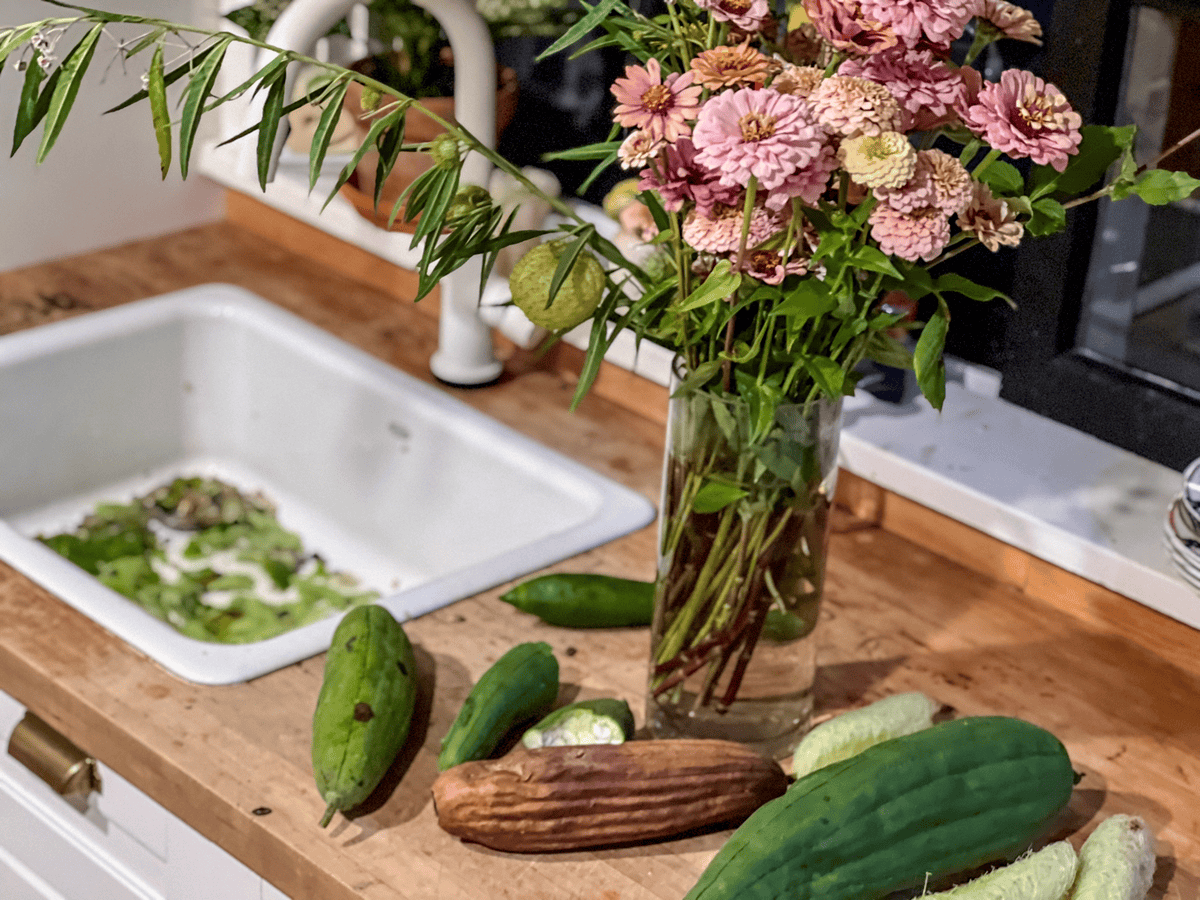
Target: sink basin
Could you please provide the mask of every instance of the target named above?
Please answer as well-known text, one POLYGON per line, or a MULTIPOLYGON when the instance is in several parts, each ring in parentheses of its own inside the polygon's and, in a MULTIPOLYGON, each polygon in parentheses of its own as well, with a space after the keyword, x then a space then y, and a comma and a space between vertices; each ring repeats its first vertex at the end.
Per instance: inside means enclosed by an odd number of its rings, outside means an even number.
POLYGON ((245 646, 214 644, 184 636, 43 546, 35 536, 71 529, 101 500, 127 500, 180 475, 219 477, 244 490, 260 490, 276 504, 280 521, 335 569, 354 573, 400 620, 415 617, 589 549, 650 523, 655 509, 645 497, 515 432, 451 397, 240 288, 214 283, 86 315, 0 338, 0 558, 179 676, 198 683, 225 684, 253 678, 326 650, 338 616, 245 646))

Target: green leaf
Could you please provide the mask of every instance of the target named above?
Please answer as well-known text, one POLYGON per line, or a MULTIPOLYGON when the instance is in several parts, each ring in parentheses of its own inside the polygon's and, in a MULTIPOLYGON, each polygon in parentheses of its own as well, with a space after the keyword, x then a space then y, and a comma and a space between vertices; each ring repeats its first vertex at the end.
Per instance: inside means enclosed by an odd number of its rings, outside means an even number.
POLYGON ((939 294, 950 293, 956 293, 975 301, 986 302, 997 299, 1002 299, 1012 303, 1003 292, 987 286, 976 283, 956 273, 948 273, 936 278, 935 289, 939 294))
POLYGON ((166 87, 164 81, 164 72, 163 49, 161 44, 155 47, 148 72, 147 91, 160 161, 161 176, 164 180, 169 172, 172 156, 171 123, 167 103, 166 87))
POLYGON ((1114 190, 1114 199, 1121 199, 1129 193, 1135 194, 1148 204, 1159 206, 1185 199, 1193 194, 1200 186, 1200 181, 1185 172, 1153 169, 1143 173, 1120 197, 1114 190))
POLYGON ((808 277, 801 280, 770 312, 774 315, 788 317, 790 324, 798 324, 829 312, 837 306, 837 300, 827 283, 814 277, 808 277))
POLYGON ((350 84, 349 79, 341 79, 331 86, 325 96, 325 105, 316 127, 309 151, 309 190, 313 189, 318 181, 331 141, 341 115, 345 96, 350 84))
POLYGON ((1029 233, 1036 237, 1056 233, 1066 227, 1066 210, 1058 201, 1048 197, 1044 197, 1033 202, 1033 216, 1026 224, 1029 233))
POLYGON ((720 372, 724 361, 720 359, 710 359, 698 365, 681 380, 675 392, 674 396, 682 395, 701 388, 720 372))
POLYGON ((940 307, 921 330, 913 356, 913 365, 918 385, 927 399, 934 408, 940 410, 944 402, 945 394, 945 368, 943 355, 949 324, 949 316, 944 307, 940 307))
POLYGON ((720 260, 703 282, 688 295, 677 308, 677 312, 687 312, 725 299, 733 295, 741 284, 741 274, 732 270, 732 264, 727 260, 720 260))
POLYGON ((828 397, 834 398, 842 396, 845 378, 845 373, 842 367, 827 357, 815 357, 804 361, 805 368, 819 389, 828 397))
POLYGON ((259 133, 256 150, 257 173, 260 189, 266 190, 277 136, 285 98, 286 77, 286 69, 280 67, 269 79, 267 94, 264 101, 263 112, 259 125, 259 133))
POLYGON ((579 256, 584 250, 590 237, 595 231, 594 226, 590 225, 580 226, 572 231, 573 238, 560 255, 550 283, 546 307, 548 309, 557 295, 579 256))
MULTIPOLYGON (((394 113, 375 119, 351 158, 343 167, 336 181, 322 206, 322 210, 329 204, 354 173, 358 165, 369 151, 380 134, 394 122, 394 117, 398 114, 402 115, 403 111, 394 113)), ((406 195, 419 190, 433 179, 439 177, 443 170, 433 166, 412 182, 406 190, 406 195)), ((406 199, 402 195, 401 200, 406 199)))
POLYGON ((1015 195, 1023 193, 1024 181, 1018 169, 1014 166, 1002 160, 995 160, 981 173, 976 177, 993 191, 993 195, 1015 195))
POLYGON ((582 161, 607 158, 618 151, 621 144, 619 140, 609 142, 602 142, 558 151, 554 151, 543 154, 542 159, 550 161, 582 161))
POLYGON ((887 332, 882 330, 873 332, 867 339, 864 350, 867 358, 881 364, 895 368, 910 370, 914 368, 913 354, 906 344, 887 332))
POLYGON ((871 271, 897 278, 903 278, 890 257, 874 246, 865 245, 853 251, 847 258, 849 264, 857 269, 871 271))
POLYGON ((692 507, 695 512, 702 514, 713 514, 747 496, 748 492, 740 487, 722 479, 716 475, 709 475, 704 480, 694 496, 692 507))
POLYGON ((1073 196, 1082 194, 1102 179, 1110 166, 1131 149, 1136 132, 1136 126, 1119 127, 1095 125, 1088 125, 1081 128, 1082 140, 1077 153, 1070 157, 1065 170, 1061 174, 1049 165, 1034 166, 1030 175, 1030 196, 1035 200, 1050 193, 1057 193, 1073 196))
POLYGON ((227 49, 234 38, 230 35, 224 35, 218 39, 212 50, 190 74, 190 80, 184 93, 179 132, 179 156, 181 177, 187 177, 191 153, 205 102, 211 91, 227 49))
POLYGON ((0 72, 2 72, 4 63, 13 51, 25 45, 41 28, 40 23, 34 23, 18 28, 1 32, 0 43, 0 72))
POLYGON ((28 62, 15 120, 12 152, 14 156, 23 143, 45 116, 60 70, 56 69, 49 79, 44 90, 40 89, 47 76, 39 63, 40 53, 35 52, 28 62))
MULTIPOLYGON (((211 46, 197 52, 186 61, 168 72, 164 73, 164 85, 169 86, 185 76, 189 75, 209 57, 217 47, 211 46)), ((135 93, 119 104, 105 111, 106 114, 117 112, 135 104, 148 97, 148 92, 145 88, 135 93)))
MULTIPOLYGON (((618 0, 602 0, 593 7, 536 58, 534 62, 539 62, 556 53, 574 44, 603 22, 618 4, 618 0)), ((586 4, 579 4, 587 9, 586 4)))

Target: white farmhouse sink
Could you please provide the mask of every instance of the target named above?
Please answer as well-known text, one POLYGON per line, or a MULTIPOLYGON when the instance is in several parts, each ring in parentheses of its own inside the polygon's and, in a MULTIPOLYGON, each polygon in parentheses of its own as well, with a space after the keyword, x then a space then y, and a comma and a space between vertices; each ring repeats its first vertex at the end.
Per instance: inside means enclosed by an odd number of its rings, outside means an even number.
POLYGON ((42 545, 35 536, 71 529, 101 500, 125 500, 183 474, 217 476, 245 490, 260 490, 276 503, 280 520, 335 569, 355 573, 399 619, 415 617, 611 540, 651 522, 655 509, 644 497, 482 415, 472 408, 239 288, 215 283, 0 337, 0 557, 182 678, 216 685, 250 679, 326 650, 337 616, 252 645, 221 645, 187 638, 42 545))

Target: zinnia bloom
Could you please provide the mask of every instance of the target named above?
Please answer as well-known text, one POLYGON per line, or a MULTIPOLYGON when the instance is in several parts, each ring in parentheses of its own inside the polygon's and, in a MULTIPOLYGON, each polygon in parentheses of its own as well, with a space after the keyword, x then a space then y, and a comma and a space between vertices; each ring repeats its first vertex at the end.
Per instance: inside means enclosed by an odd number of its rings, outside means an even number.
POLYGON ((840 75, 834 75, 824 80, 813 92, 810 100, 815 118, 831 132, 847 138, 863 134, 878 134, 901 129, 901 109, 896 100, 884 85, 863 78, 840 75))
POLYGON ((727 22, 742 32, 753 33, 760 31, 773 20, 769 0, 696 0, 697 6, 707 9, 717 21, 727 22))
POLYGON ((645 68, 635 65, 627 66, 625 78, 616 78, 611 90, 619 104, 614 109, 614 120, 624 127, 641 129, 654 136, 670 143, 691 133, 687 122, 696 118, 702 89, 692 83, 693 73, 669 73, 664 81, 658 59, 650 58, 645 68))
POLYGON ((901 131, 928 130, 958 117, 964 105, 966 86, 958 72, 934 57, 932 51, 898 48, 863 59, 848 59, 839 70, 840 75, 861 77, 885 86, 902 108, 901 131))
MULTIPOLYGON (((697 209, 693 209, 684 220, 681 231, 684 241, 698 251, 721 255, 737 253, 740 245, 743 226, 742 206, 737 205, 716 204, 708 215, 703 214, 697 209)), ((787 215, 769 211, 760 203, 756 203, 752 210, 746 244, 747 248, 754 248, 786 228, 787 215)))
POLYGON ((984 24, 991 27, 996 32, 997 36, 1042 45, 1042 27, 1030 11, 1005 0, 976 0, 974 15, 984 24))
POLYGON ((973 182, 969 173, 956 158, 937 149, 918 151, 912 177, 908 182, 897 188, 881 187, 876 191, 877 198, 899 212, 911 212, 926 207, 935 207, 947 216, 960 212, 971 198, 973 187, 973 182))
POLYGON ((976 181, 970 202, 957 218, 957 224, 964 231, 972 233, 992 252, 996 252, 1001 246, 1016 247, 1023 236, 1023 225, 1017 220, 1014 212, 1005 201, 994 197, 987 185, 976 181))
POLYGON ((759 90, 744 88, 711 96, 700 112, 693 135, 697 163, 719 172, 723 184, 746 187, 752 177, 756 178, 760 187, 768 191, 779 187, 798 170, 818 159, 825 144, 825 133, 813 120, 809 105, 800 98, 767 89, 759 90))
POLYGON ((976 0, 861 0, 862 15, 891 29, 903 44, 909 47, 918 47, 924 40, 936 45, 948 45, 961 36, 974 14, 976 0))
POLYGON ((949 220, 937 207, 927 207, 909 212, 902 212, 884 204, 880 204, 871 211, 868 221, 871 226, 871 237, 876 240, 883 252, 911 262, 920 260, 931 261, 939 255, 949 241, 950 235, 949 220))
POLYGON ((623 141, 618 151, 618 156, 623 169, 640 169, 644 167, 655 157, 665 144, 663 140, 651 134, 647 131, 638 129, 631 132, 623 141))
POLYGON ((1054 86, 1029 72, 1010 69, 1003 72, 999 82, 986 84, 980 91, 975 104, 967 109, 964 116, 965 124, 995 149, 1017 158, 1028 157, 1038 164, 1052 166, 1058 173, 1065 170, 1069 156, 1077 152, 1082 138, 1080 131, 1083 119, 1072 108, 1064 95, 1054 86))
POLYGON ((803 6, 817 32, 835 48, 861 54, 873 54, 897 45, 898 39, 894 31, 878 20, 865 17, 857 0, 803 0, 803 6))
POLYGON ((808 270, 809 259, 805 257, 792 256, 785 260, 778 250, 759 248, 747 253, 742 264, 742 270, 757 280, 767 284, 776 285, 781 283, 788 274, 805 274, 808 270))
POLYGON ((679 211, 687 201, 692 201, 703 214, 708 215, 717 203, 734 203, 741 190, 735 185, 721 184, 719 173, 697 163, 695 147, 689 138, 680 138, 675 143, 666 145, 665 160, 640 172, 639 190, 652 190, 658 193, 666 210, 674 212, 679 211))
POLYGON ((787 205, 794 197, 811 206, 816 206, 818 199, 826 192, 831 174, 837 169, 839 161, 834 147, 829 144, 823 144, 816 158, 805 165, 798 168, 775 188, 767 192, 764 202, 769 209, 777 210, 787 205))
POLYGON ((691 67, 696 83, 703 87, 714 91, 722 88, 746 86, 762 87, 767 77, 779 64, 745 42, 738 45, 723 45, 703 51, 692 60, 691 67))
POLYGON ((777 91, 805 98, 809 97, 824 79, 824 72, 822 68, 815 66, 801 66, 786 64, 772 81, 771 88, 777 91))
POLYGON ((889 131, 879 135, 863 135, 843 141, 838 150, 839 160, 854 181, 868 188, 900 188, 911 179, 916 165, 917 152, 906 136, 898 132, 889 131))

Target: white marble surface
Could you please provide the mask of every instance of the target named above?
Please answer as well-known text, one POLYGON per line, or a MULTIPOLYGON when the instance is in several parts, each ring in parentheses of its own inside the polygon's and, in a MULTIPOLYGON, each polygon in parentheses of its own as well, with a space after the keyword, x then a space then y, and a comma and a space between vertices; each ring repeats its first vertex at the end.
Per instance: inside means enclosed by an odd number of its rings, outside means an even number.
POLYGON ((1200 628, 1200 597, 1175 573, 1163 542, 1163 524, 1167 509, 1182 487, 1181 474, 994 397, 967 390, 961 383, 950 383, 941 414, 919 398, 897 407, 863 393, 847 400, 841 448, 842 465, 849 471, 1072 572, 1125 595, 1196 628, 1200 628))

